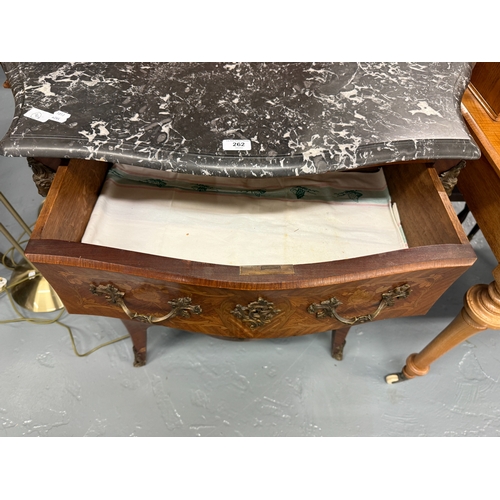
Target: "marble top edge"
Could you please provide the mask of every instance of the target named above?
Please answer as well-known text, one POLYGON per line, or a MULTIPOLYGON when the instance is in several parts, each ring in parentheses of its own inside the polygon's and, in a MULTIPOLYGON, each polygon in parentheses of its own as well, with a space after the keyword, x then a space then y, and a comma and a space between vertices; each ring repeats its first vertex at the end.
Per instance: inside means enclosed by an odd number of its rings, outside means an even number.
POLYGON ((72 63, 3 63, 14 94, 16 110, 10 130, 0 144, 0 152, 6 156, 38 156, 94 159, 204 175, 255 176, 271 175, 288 176, 358 168, 383 163, 446 158, 471 159, 479 157, 479 151, 469 134, 460 113, 460 102, 472 69, 471 63, 286 63, 72 63), (51 115, 44 123, 24 114, 34 109, 51 115), (227 150, 223 141, 227 139, 251 149, 227 150))

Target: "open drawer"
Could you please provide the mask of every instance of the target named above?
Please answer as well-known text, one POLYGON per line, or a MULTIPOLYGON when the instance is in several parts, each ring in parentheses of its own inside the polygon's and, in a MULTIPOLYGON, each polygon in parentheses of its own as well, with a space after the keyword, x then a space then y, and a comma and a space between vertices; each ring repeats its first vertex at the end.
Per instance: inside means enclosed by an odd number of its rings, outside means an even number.
POLYGON ((408 248, 379 254, 334 261, 293 265, 233 266, 178 259, 83 243, 81 241, 110 165, 99 161, 71 160, 68 166, 59 168, 26 250, 27 256, 52 285, 70 313, 98 315, 156 323, 175 328, 220 336, 242 338, 264 338, 294 336, 336 329, 371 320, 424 314, 453 282, 475 262, 475 255, 432 166, 418 163, 384 166, 384 172, 392 199, 397 205, 408 248))

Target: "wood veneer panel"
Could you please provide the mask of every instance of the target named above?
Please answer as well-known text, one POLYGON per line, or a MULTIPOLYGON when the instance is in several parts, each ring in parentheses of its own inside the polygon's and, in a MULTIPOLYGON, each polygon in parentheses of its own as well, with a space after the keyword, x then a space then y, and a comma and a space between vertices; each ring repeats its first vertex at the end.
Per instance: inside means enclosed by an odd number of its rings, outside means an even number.
POLYGON ((314 333, 346 326, 333 318, 318 319, 308 312, 309 305, 335 297, 343 303, 337 309, 342 316, 351 317, 375 312, 380 302, 382 293, 406 283, 410 285, 411 293, 406 299, 397 300, 394 305, 383 310, 378 319, 425 314, 441 295, 466 269, 462 268, 441 268, 417 270, 410 272, 405 271, 387 276, 364 279, 327 286, 287 290, 233 290, 222 287, 209 287, 175 283, 105 271, 54 264, 39 266, 43 275, 49 270, 51 277, 51 283, 70 313, 110 316, 123 319, 127 317, 119 305, 109 303, 104 297, 93 295, 90 290, 90 285, 103 285, 112 284, 125 294, 123 299, 129 309, 136 313, 160 317, 168 313, 171 307, 168 301, 184 297, 191 297, 193 305, 200 305, 203 314, 188 317, 175 317, 162 323, 166 326, 208 334, 245 338, 263 338, 284 337, 314 333), (253 330, 244 324, 231 313, 238 304, 247 305, 260 297, 271 302, 281 312, 268 324, 253 330))
POLYGON ((68 166, 59 166, 54 180, 32 234, 34 239, 57 239, 65 241, 80 241, 83 235, 107 172, 108 164, 103 162, 83 160, 71 160, 68 166))

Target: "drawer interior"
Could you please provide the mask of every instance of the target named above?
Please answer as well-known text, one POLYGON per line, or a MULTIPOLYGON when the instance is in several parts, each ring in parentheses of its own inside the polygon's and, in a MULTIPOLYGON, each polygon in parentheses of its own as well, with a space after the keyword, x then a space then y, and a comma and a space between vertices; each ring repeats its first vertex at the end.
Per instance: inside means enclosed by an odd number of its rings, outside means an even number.
MULTIPOLYGON (((467 239, 456 217, 453 209, 434 170, 425 164, 393 165, 384 167, 385 177, 392 201, 396 204, 403 232, 409 248, 424 246, 467 243, 467 239)), ((108 166, 101 162, 73 160, 69 166, 60 168, 43 208, 33 234, 33 238, 80 242, 86 230, 107 173, 108 166)), ((317 219, 317 229, 321 232, 322 221, 317 219)), ((351 205, 355 208, 356 200, 351 205)), ((374 173, 366 173, 367 177, 374 173)), ((405 248, 405 243, 399 248, 405 248)), ((375 234, 378 228, 374 227, 375 234)), ((348 199, 348 194, 343 199, 348 199)))
POLYGON ((349 171, 299 177, 239 178, 204 177, 157 171, 146 168, 117 164, 110 169, 82 240, 84 243, 167 257, 222 265, 245 266, 294 265, 343 260, 408 248, 395 206, 391 201, 382 168, 371 172, 349 171))

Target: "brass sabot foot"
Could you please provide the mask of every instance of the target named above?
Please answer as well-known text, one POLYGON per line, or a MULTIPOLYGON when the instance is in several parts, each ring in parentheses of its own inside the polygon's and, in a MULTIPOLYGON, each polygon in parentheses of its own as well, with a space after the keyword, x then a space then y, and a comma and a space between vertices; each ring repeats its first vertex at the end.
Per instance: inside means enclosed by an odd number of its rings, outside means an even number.
POLYGON ((394 373, 386 375, 385 378, 386 383, 391 384, 391 385, 397 383, 402 382, 408 380, 408 379, 404 374, 403 372, 396 372, 398 373, 394 373))

